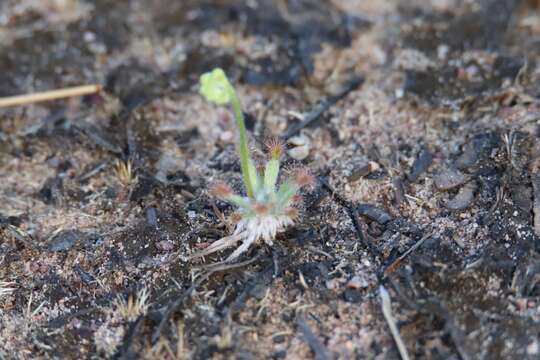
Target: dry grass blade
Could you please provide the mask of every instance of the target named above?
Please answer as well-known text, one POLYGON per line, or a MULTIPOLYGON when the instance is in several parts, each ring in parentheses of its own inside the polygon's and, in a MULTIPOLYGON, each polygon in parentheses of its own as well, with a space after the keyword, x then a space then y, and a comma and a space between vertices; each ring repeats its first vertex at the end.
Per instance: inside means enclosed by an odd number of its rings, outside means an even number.
POLYGON ((22 95, 6 97, 0 98, 0 108, 13 106, 33 104, 33 103, 56 100, 72 97, 96 94, 101 91, 101 85, 82 85, 84 86, 79 86, 55 90, 22 95))
POLYGON ((114 313, 119 314, 121 318, 130 321, 135 321, 140 315, 144 315, 147 311, 149 306, 148 301, 149 297, 149 293, 146 288, 142 288, 142 289, 138 291, 135 297, 133 295, 129 295, 127 301, 122 297, 118 297, 114 302, 114 313))
POLYGON ((430 232, 430 233, 424 236, 413 245, 400 256, 391 264, 385 269, 384 274, 385 277, 397 270, 405 258, 420 247, 425 241, 433 235, 434 234, 430 232))
POLYGON ((326 349, 320 340, 313 332, 309 326, 304 319, 298 318, 296 323, 299 331, 307 344, 308 344, 314 353, 315 357, 315 360, 326 360, 330 359, 326 349))
POLYGON ((0 281, 0 299, 4 296, 5 296, 9 295, 15 291, 15 288, 11 286, 15 285, 15 283, 14 282, 10 282, 0 281))
POLYGON ((197 288, 213 274, 219 271, 224 271, 241 267, 246 266, 259 260, 260 254, 251 259, 241 262, 234 264, 221 263, 221 264, 214 266, 196 280, 193 283, 180 297, 170 304, 166 308, 164 315, 155 330, 152 336, 152 343, 156 343, 159 339, 164 326, 170 317, 197 288))
POLYGON ((132 164, 130 160, 126 161, 122 161, 118 160, 116 163, 114 168, 116 177, 120 183, 124 186, 128 186, 133 182, 134 178, 132 168, 132 164))
POLYGON ((379 289, 380 296, 382 303, 382 308, 383 314, 390 328, 393 337, 395 341, 402 360, 410 360, 407 350, 403 341, 401 337, 394 318, 392 314, 391 303, 390 297, 386 289, 381 285, 379 289))
POLYGON ((241 239, 241 234, 234 234, 229 236, 225 237, 214 242, 205 249, 197 253, 196 253, 189 257, 189 260, 191 260, 205 256, 233 246, 235 243, 241 239))

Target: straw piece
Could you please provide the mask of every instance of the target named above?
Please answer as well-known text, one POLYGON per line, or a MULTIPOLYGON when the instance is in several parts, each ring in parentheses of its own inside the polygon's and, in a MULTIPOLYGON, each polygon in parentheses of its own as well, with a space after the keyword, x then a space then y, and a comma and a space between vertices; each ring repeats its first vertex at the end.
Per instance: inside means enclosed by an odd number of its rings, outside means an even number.
POLYGON ((56 100, 65 98, 95 94, 101 91, 101 86, 96 84, 92 85, 88 85, 72 87, 49 91, 0 98, 0 108, 13 106, 24 105, 46 101, 56 100))
POLYGON ((379 288, 379 292, 382 304, 382 308, 383 314, 390 328, 393 337, 395 341, 402 360, 410 360, 406 347, 401 337, 395 320, 392 314, 390 297, 386 289, 381 285, 379 288))

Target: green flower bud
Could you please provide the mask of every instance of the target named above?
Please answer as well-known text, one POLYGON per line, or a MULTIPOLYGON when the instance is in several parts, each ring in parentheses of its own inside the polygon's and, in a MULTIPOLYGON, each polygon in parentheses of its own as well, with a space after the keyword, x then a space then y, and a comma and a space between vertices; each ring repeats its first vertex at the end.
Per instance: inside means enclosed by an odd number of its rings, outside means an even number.
POLYGON ((231 85, 224 71, 220 68, 217 68, 212 71, 204 74, 200 77, 200 94, 207 99, 207 101, 214 103, 218 105, 225 105, 231 102, 231 85))

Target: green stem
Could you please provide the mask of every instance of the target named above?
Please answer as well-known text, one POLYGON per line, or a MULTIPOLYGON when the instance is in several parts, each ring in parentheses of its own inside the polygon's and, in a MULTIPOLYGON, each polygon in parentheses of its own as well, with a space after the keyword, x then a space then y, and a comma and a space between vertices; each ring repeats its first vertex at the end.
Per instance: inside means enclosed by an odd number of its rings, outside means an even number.
POLYGON ((249 149, 247 144, 247 140, 245 124, 240 102, 238 97, 234 89, 231 85, 229 89, 231 97, 231 103, 232 107, 235 117, 236 123, 239 129, 239 143, 239 149, 241 169, 247 194, 249 197, 253 197, 253 185, 251 181, 252 178, 249 173, 250 172, 249 168, 250 158, 249 149))

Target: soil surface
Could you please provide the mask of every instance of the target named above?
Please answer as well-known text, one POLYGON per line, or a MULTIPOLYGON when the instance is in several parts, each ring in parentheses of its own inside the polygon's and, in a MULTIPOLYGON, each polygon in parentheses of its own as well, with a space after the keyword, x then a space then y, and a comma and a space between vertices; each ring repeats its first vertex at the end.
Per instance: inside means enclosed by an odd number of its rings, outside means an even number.
POLYGON ((410 359, 539 359, 540 347, 540 1, 506 0, 309 1, 299 0, 191 1, 141 0, 5 0, 0 3, 0 97, 97 82, 105 89, 98 95, 0 110, 0 359, 400 359, 396 341, 402 341, 410 359), (208 196, 208 185, 223 180, 242 190, 234 121, 229 110, 207 104, 198 93, 198 76, 219 65, 229 74, 242 100, 251 144, 257 149, 268 137, 279 136, 288 143, 287 167, 307 166, 316 177, 317 185, 305 193, 299 221, 277 237, 272 248, 259 243, 233 263, 222 262, 233 249, 190 262, 189 256, 233 231, 232 207, 208 196), (398 334, 393 334, 383 313, 380 290, 387 289, 398 334))

